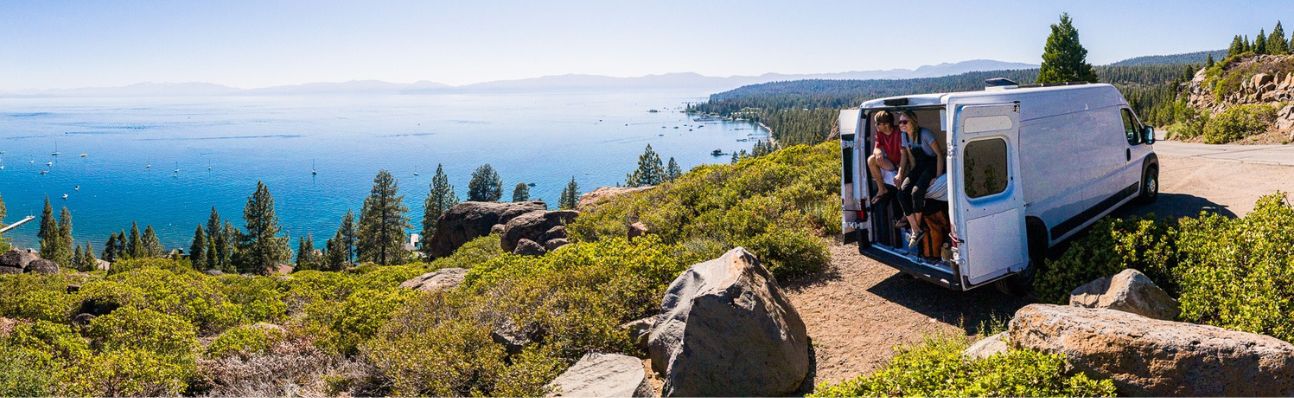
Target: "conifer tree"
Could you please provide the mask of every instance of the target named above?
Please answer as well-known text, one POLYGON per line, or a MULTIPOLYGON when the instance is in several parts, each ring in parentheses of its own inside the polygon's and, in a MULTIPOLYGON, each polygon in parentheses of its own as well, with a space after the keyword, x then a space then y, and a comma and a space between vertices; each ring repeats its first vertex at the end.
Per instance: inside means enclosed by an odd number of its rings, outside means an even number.
POLYGON ((164 249, 155 231, 151 225, 147 225, 142 237, 144 245, 145 257, 161 257, 165 255, 164 249))
POLYGON ((1290 53, 1290 49, 1289 44, 1286 40, 1281 23, 1279 20, 1266 40, 1269 53, 1276 55, 1282 55, 1290 53))
POLYGON ((146 246, 142 239, 136 222, 132 221, 132 225, 130 234, 126 244, 126 258, 141 258, 146 256, 146 246))
POLYGON ((1235 35, 1228 49, 1228 57, 1239 55, 1245 51, 1244 47, 1244 43, 1240 35, 1235 35))
POLYGON ((381 170, 376 177, 369 197, 365 201, 360 217, 358 247, 360 261, 372 261, 382 265, 401 264, 407 257, 403 252, 404 231, 409 227, 408 217, 404 214, 409 210, 403 203, 403 197, 398 194, 398 185, 393 176, 386 170, 381 170))
POLYGON ((574 209, 578 203, 578 199, 579 195, 578 190, 578 185, 573 177, 572 177, 560 195, 559 202, 559 209, 574 209))
POLYGON ((332 239, 327 240, 325 247, 324 260, 323 258, 324 265, 320 268, 331 271, 339 271, 344 269, 351 262, 347 255, 347 250, 344 245, 344 237, 340 228, 332 239))
POLYGON ((652 185, 659 185, 665 178, 665 169, 659 156, 653 149, 649 143, 638 159, 638 168, 626 176, 626 185, 630 187, 636 187, 652 185))
POLYGON ((228 247, 230 243, 225 235, 221 220, 216 208, 212 206, 206 228, 207 242, 208 246, 206 252, 206 269, 224 270, 224 265, 223 260, 227 257, 223 256, 228 252, 228 247))
POLYGON ((514 188, 512 195, 512 202, 521 202, 529 200, 529 187, 523 182, 519 182, 514 188))
POLYGON ((190 249, 189 255, 191 266, 198 270, 204 270, 207 265, 207 250, 208 244, 206 234, 202 226, 198 225, 195 230, 190 249))
POLYGON ((1254 45, 1253 51, 1257 54, 1269 54, 1268 49, 1266 41, 1266 35, 1261 28, 1260 31, 1254 41, 1254 45))
MULTIPOLYGON (((6 210, 2 195, 0 197, 0 227, 3 227, 4 225, 3 221, 6 215, 6 210)), ((10 245, 3 236, 3 233, 0 233, 0 252, 6 252, 10 249, 10 245)))
POLYGON ((40 221, 40 225, 37 236, 40 242, 40 248, 39 253, 42 258, 54 260, 60 250, 58 246, 61 242, 61 238, 58 223, 53 214, 52 207, 47 196, 46 196, 40 221))
POLYGON ((299 238, 296 263, 294 270, 295 271, 318 269, 313 240, 311 233, 303 237, 299 238))
POLYGON ((353 212, 349 209, 344 216, 337 232, 339 237, 338 242, 343 250, 345 257, 345 262, 348 263, 355 261, 355 253, 358 242, 358 231, 355 222, 353 212))
POLYGON ((117 233, 118 238, 116 242, 116 246, 114 250, 115 255, 117 260, 128 259, 129 255, 127 249, 127 236, 124 229, 117 233))
POLYGON ((83 253, 81 245, 77 245, 74 250, 69 263, 65 266, 69 266, 79 271, 87 271, 81 268, 84 262, 82 258, 83 258, 83 253))
POLYGON ((435 233, 439 217, 458 203, 458 199, 443 170, 442 165, 438 165, 430 187, 430 191, 424 203, 424 212, 422 222, 422 239, 423 245, 422 249, 425 254, 430 255, 430 248, 427 244, 435 233))
POLYGON ((1044 47, 1043 60, 1039 70, 1037 83, 1092 82, 1097 82, 1097 77, 1092 67, 1086 60, 1087 51, 1080 43, 1079 34, 1067 13, 1063 13, 1058 24, 1051 25, 1051 33, 1047 39, 1044 47))
MULTIPOLYGON (((224 250, 220 253, 221 257, 220 262, 222 272, 229 273, 236 273, 240 272, 238 266, 240 259, 240 253, 239 246, 245 239, 244 235, 235 227, 231 221, 226 220, 223 223, 222 235, 225 242, 224 250)), ((284 241, 285 248, 288 241, 284 241)))
POLYGON ((1207 68, 1212 67, 1215 63, 1215 61, 1211 53, 1207 55, 1205 67, 1207 68))
POLYGON ((60 213, 58 224, 58 243, 57 248, 53 258, 47 257, 62 266, 74 266, 72 259, 74 245, 72 234, 72 218, 70 212, 66 207, 62 207, 60 213))
POLYGON ((76 267, 83 271, 93 271, 97 268, 98 262, 94 254, 94 249, 91 243, 87 241, 81 257, 81 263, 76 267))
POLYGON ((739 162, 740 158, 738 152, 734 151, 732 154, 730 161, 731 164, 736 164, 739 162))
POLYGON ((279 264, 288 260, 292 255, 287 238, 279 236, 281 229, 274 208, 274 201, 264 182, 258 181, 256 191, 249 198, 244 208, 245 234, 238 255, 240 272, 247 273, 268 274, 276 270, 279 264))
POLYGON ((679 177, 680 177, 682 173, 681 169, 676 161, 673 157, 670 157, 667 164, 665 178, 669 181, 673 181, 679 177))
POLYGON ((1243 35, 1242 48, 1242 53, 1254 51, 1253 45, 1247 35, 1243 35))
POLYGON ((474 171, 469 182, 469 201, 480 201, 491 202, 500 200, 502 196, 502 181, 498 174, 492 166, 488 163, 481 166, 474 171))
POLYGON ((112 262, 116 261, 116 243, 118 238, 116 233, 111 233, 110 236, 105 244, 104 250, 101 254, 101 256, 105 261, 112 262))

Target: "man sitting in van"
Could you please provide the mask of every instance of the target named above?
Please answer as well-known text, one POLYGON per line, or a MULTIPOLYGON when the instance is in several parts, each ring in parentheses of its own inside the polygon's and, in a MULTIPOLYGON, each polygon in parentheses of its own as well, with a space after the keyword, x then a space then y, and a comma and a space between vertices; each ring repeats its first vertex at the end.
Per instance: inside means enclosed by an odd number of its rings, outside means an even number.
POLYGON ((875 126, 876 135, 874 141, 875 145, 871 155, 867 159, 867 163, 870 173, 878 188, 876 193, 872 198, 872 203, 876 203, 883 197, 889 193, 889 188, 897 185, 895 180, 902 157, 902 153, 900 149, 901 141, 893 114, 884 109, 875 113, 872 118, 875 126))

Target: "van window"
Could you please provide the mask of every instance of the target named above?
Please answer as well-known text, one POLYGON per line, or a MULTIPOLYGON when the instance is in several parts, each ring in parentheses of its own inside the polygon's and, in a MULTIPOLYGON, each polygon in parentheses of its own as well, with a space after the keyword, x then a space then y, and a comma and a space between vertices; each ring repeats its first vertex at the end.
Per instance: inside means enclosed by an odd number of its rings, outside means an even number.
POLYGON ((1121 111, 1124 129, 1127 140, 1130 145, 1135 145, 1140 143, 1140 133, 1141 129, 1131 111, 1131 110, 1125 108, 1121 111))
POLYGON ((1005 191, 1009 177, 1007 171, 1007 148, 1006 141, 1000 138, 993 138, 969 142, 965 147, 963 164, 964 190, 968 198, 977 198, 996 194, 1005 191))

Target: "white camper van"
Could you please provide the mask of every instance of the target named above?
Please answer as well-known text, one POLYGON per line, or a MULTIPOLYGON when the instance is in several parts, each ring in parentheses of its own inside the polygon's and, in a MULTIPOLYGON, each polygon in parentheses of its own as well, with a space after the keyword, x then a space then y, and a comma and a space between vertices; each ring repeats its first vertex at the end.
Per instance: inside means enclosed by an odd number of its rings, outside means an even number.
POLYGON ((1154 201, 1158 191, 1158 162, 1153 150, 1154 130, 1142 125, 1118 90, 1109 84, 1087 84, 1023 87, 1004 79, 992 79, 984 91, 913 95, 865 101, 859 108, 841 111, 839 122, 843 159, 841 195, 843 200, 843 230, 847 241, 857 241, 860 253, 925 280, 960 291, 992 283, 1009 292, 1021 292, 1033 277, 1033 263, 1041 260, 1050 248, 1132 200, 1154 201), (870 116, 880 110, 915 112, 919 125, 932 131, 946 147, 946 183, 941 196, 926 200, 925 218, 934 224, 918 247, 908 247, 907 229, 895 224, 902 216, 892 200, 871 201, 877 189, 865 162, 874 149, 876 129, 870 116), (940 247, 929 249, 926 240, 932 240, 940 247))

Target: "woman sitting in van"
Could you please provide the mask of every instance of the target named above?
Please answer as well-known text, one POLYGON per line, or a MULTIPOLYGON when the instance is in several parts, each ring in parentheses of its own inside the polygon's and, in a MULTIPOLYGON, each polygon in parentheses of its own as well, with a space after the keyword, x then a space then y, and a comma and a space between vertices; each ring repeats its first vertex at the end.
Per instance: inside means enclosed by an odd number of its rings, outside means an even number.
POLYGON ((905 221, 912 231, 909 238, 908 247, 915 247, 925 232, 922 227, 923 217, 922 211, 925 205, 926 194, 931 181, 945 172, 945 158, 944 149, 934 133, 918 125, 916 115, 911 111, 902 111, 898 121, 899 128, 902 132, 901 149, 903 153, 898 175, 899 187, 898 197, 900 206, 905 217, 905 221))

